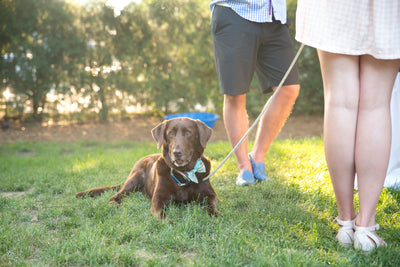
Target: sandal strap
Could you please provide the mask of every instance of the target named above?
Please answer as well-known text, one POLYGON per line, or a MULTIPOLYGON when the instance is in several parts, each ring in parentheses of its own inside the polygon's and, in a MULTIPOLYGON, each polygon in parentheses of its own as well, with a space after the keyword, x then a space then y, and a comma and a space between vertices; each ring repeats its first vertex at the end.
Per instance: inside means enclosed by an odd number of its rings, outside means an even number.
POLYGON ((362 236, 363 234, 369 238, 370 239, 369 241, 372 246, 376 248, 382 246, 382 245, 385 246, 385 244, 381 244, 379 239, 376 235, 371 232, 379 229, 379 224, 375 224, 377 225, 366 227, 355 226, 356 231, 356 235, 360 235, 362 236))
POLYGON ((346 221, 340 220, 337 216, 334 221, 335 222, 344 229, 354 229, 355 225, 356 218, 352 219, 354 220, 348 221, 346 221))
POLYGON ((379 230, 380 226, 379 228, 379 224, 373 225, 375 226, 364 227, 358 226, 354 224, 354 228, 355 226, 356 231, 360 231, 369 232, 379 230))

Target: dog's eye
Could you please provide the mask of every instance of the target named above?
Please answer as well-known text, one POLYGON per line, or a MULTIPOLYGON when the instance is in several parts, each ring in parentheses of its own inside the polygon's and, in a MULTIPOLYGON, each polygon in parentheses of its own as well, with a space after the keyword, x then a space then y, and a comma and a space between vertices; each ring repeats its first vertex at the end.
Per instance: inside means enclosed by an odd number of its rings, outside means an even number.
POLYGON ((176 135, 176 131, 173 130, 169 130, 171 131, 168 131, 167 135, 168 133, 168 136, 175 136, 176 135))
POLYGON ((184 131, 184 135, 187 136, 191 136, 192 134, 193 133, 189 130, 185 130, 187 131, 184 131))

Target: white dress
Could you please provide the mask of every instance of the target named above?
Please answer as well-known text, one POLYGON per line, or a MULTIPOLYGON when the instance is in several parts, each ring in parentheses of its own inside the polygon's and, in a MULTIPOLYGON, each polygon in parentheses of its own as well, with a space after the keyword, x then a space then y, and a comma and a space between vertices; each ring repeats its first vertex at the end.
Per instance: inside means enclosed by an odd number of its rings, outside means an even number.
POLYGON ((296 40, 300 42, 327 52, 352 55, 359 55, 368 54, 380 59, 395 59, 400 58, 400 0, 298 0, 297 4, 296 23, 296 40))

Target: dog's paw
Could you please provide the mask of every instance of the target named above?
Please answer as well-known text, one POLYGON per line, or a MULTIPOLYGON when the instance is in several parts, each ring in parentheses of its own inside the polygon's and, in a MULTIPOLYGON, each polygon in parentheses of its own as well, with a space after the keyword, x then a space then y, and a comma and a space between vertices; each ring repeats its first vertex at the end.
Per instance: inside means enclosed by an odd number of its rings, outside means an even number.
POLYGON ((209 208, 208 207, 207 212, 210 217, 215 217, 222 216, 219 212, 219 211, 215 209, 211 209, 209 208))
POLYGON ((117 205, 121 204, 121 195, 117 194, 113 195, 109 200, 110 204, 114 204, 117 205))
POLYGON ((120 206, 121 203, 117 201, 113 200, 110 199, 109 204, 113 206, 118 206, 116 207, 120 206))

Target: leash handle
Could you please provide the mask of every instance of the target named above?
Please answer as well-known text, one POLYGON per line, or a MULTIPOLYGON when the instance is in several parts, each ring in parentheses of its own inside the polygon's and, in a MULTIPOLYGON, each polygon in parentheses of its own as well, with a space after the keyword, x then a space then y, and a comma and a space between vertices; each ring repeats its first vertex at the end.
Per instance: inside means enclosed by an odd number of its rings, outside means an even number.
POLYGON ((247 137, 253 129, 257 124, 268 108, 271 102, 275 96, 279 91, 283 85, 298 59, 304 47, 304 44, 302 43, 296 55, 292 61, 288 69, 282 79, 277 88, 273 94, 268 100, 263 109, 254 122, 250 127, 248 130, 236 145, 220 164, 206 177, 203 180, 203 181, 208 179, 218 171, 222 166, 232 155, 234 153, 247 137))

